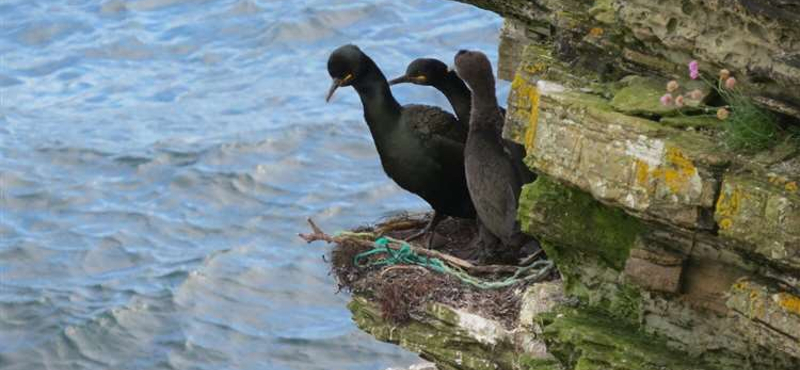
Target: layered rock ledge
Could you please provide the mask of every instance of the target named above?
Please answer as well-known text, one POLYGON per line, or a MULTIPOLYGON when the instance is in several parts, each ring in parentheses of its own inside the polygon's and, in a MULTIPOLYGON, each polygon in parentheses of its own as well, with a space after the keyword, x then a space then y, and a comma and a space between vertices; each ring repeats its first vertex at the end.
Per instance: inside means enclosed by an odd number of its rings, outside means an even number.
POLYGON ((668 79, 679 79, 682 85, 693 86, 683 78, 688 60, 699 59, 707 74, 724 67, 740 77, 755 101, 779 115, 787 125, 800 125, 800 2, 789 0, 675 0, 658 2, 639 0, 536 0, 464 0, 504 16, 506 21, 501 38, 499 75, 512 82, 504 136, 525 145, 528 164, 540 177, 524 187, 517 216, 526 232, 539 237, 549 258, 555 262, 563 280, 536 284, 519 293, 523 309, 512 327, 445 305, 431 305, 409 324, 398 327, 381 319, 372 302, 357 296, 350 306, 359 327, 385 341, 394 342, 419 353, 443 369, 800 369, 800 147, 788 141, 762 152, 745 155, 727 149, 719 140, 719 120, 688 116, 656 101, 668 79))

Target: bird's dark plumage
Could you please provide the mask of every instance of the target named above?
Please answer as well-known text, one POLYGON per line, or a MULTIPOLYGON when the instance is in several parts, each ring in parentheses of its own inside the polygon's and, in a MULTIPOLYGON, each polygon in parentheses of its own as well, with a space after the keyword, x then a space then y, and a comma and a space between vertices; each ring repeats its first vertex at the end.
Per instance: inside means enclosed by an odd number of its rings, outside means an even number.
POLYGON ((445 215, 466 218, 475 218, 475 212, 466 184, 463 151, 467 132, 459 129, 456 118, 450 114, 436 107, 421 105, 411 105, 401 106, 392 95, 387 80, 374 61, 354 45, 345 45, 335 50, 329 57, 328 70, 333 82, 328 99, 339 86, 353 86, 358 93, 363 106, 365 119, 374 140, 384 171, 401 187, 420 196, 430 204, 438 216, 445 215))
POLYGON ((496 127, 504 122, 495 94, 495 84, 491 65, 488 59, 483 53, 471 51, 460 51, 455 58, 455 63, 458 74, 472 90, 470 122, 470 129, 465 148, 465 165, 468 187, 476 208, 480 223, 505 245, 520 248, 529 238, 521 233, 516 217, 516 211, 522 182, 504 149, 496 127))
POLYGON ((405 75, 394 79, 389 82, 393 85, 400 83, 412 83, 425 86, 431 86, 443 93, 450 103, 459 122, 464 126, 464 131, 468 130, 470 106, 470 92, 467 86, 457 75, 454 70, 449 69, 446 64, 437 59, 429 58, 417 58, 408 65, 405 75))
MULTIPOLYGON (((429 58, 417 58, 409 64, 404 75, 390 81, 390 84, 409 83, 426 86, 432 86, 445 95, 452 107, 460 124, 464 126, 463 130, 468 130, 471 106, 471 92, 467 86, 454 70, 448 68, 446 64, 437 59, 429 58)), ((503 139, 503 145, 523 183, 529 183, 534 181, 536 177, 523 162, 526 152, 524 146, 510 140, 503 139)), ((503 124, 502 120, 496 128, 498 135, 502 136, 503 124)), ((500 108, 501 114, 505 117, 505 110, 500 108)))

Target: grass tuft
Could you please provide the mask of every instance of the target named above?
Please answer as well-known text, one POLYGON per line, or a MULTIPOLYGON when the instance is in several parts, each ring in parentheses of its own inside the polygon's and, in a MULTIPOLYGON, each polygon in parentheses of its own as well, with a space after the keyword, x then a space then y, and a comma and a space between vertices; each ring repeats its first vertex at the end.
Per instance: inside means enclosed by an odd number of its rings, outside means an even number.
POLYGON ((723 126, 725 143, 731 150, 752 153, 771 148, 777 143, 780 135, 780 129, 774 116, 770 113, 760 108, 745 98, 737 97, 729 97, 731 105, 732 111, 730 115, 724 122, 723 126))

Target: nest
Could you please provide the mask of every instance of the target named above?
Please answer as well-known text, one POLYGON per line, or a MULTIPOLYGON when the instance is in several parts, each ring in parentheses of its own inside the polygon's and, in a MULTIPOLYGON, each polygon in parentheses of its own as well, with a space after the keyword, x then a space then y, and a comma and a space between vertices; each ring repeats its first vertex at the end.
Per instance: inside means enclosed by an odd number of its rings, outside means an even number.
MULTIPOLYGON (((430 215, 414 215, 402 214, 382 220, 374 225, 354 229, 351 234, 332 236, 327 235, 309 220, 314 233, 301 236, 308 241, 323 240, 336 244, 330 254, 331 271, 337 282, 339 289, 365 296, 378 303, 384 319, 397 324, 402 324, 421 316, 428 303, 440 303, 496 320, 511 328, 518 319, 521 294, 530 282, 522 281, 506 287, 494 289, 480 289, 465 283, 455 276, 441 273, 416 265, 375 266, 370 267, 356 266, 354 260, 356 256, 373 248, 373 242, 361 237, 365 235, 379 235, 401 240, 422 230, 428 222, 430 215)), ((472 263, 465 260, 473 256, 480 256, 479 251, 470 250, 476 246, 472 243, 477 231, 474 221, 449 218, 439 224, 432 242, 433 250, 424 249, 416 243, 426 245, 430 234, 424 235, 411 244, 417 251, 429 256, 445 259, 449 265, 454 265, 475 276, 488 280, 504 278, 517 270, 518 266, 490 264, 496 262, 496 256, 486 255, 472 263)), ((554 268, 544 279, 549 280, 559 278, 554 268)), ((527 256, 515 256, 514 261, 518 261, 527 256)), ((535 257, 544 257, 540 251, 535 257)), ((530 261, 536 258, 526 258, 530 261)))

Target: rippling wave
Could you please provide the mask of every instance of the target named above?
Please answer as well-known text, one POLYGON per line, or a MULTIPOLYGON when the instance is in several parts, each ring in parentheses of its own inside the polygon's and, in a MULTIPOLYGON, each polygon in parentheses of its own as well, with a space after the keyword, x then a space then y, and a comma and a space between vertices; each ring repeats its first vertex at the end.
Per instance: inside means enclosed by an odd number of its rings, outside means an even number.
MULTIPOLYGON (((376 369, 413 362, 415 357, 355 330, 345 306, 347 296, 338 294, 322 260, 323 245, 304 246, 295 235, 306 228, 303 220, 311 215, 329 230, 341 229, 402 210, 425 210, 424 202, 396 187, 382 172, 355 93, 343 89, 329 105, 322 100, 330 82, 324 67, 330 50, 349 41, 360 45, 389 75, 400 74, 411 59, 424 55, 450 61, 458 48, 478 48, 495 57, 499 18, 471 7, 443 0, 388 1, 122 0, 11 0, 0 3, 0 222, 0 369, 376 369)), ((401 102, 424 102, 448 107, 445 99, 429 88, 398 86, 394 91, 401 102)))

